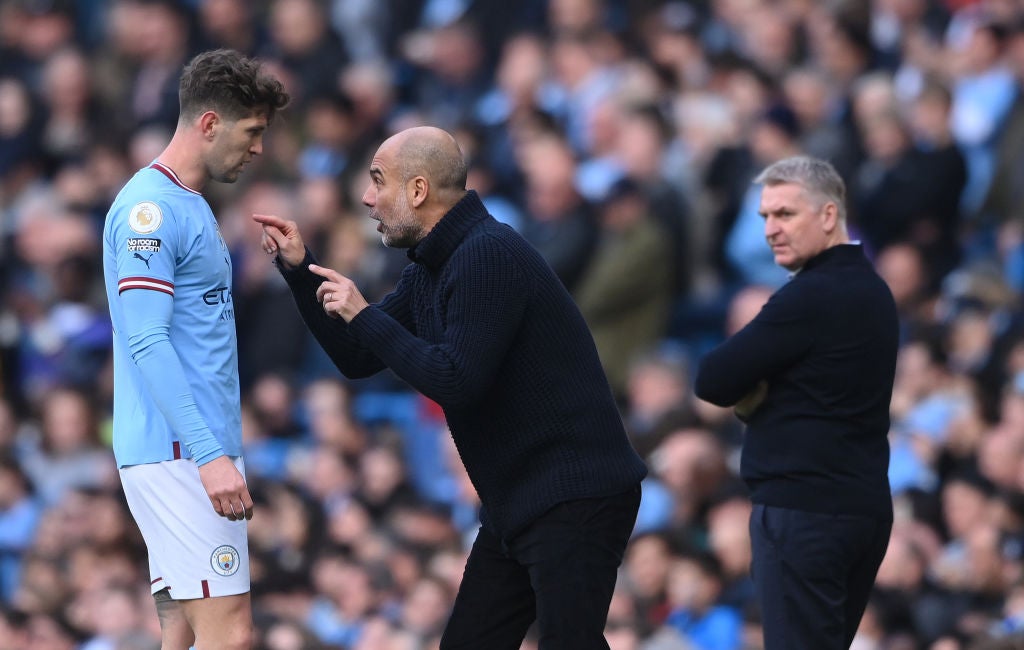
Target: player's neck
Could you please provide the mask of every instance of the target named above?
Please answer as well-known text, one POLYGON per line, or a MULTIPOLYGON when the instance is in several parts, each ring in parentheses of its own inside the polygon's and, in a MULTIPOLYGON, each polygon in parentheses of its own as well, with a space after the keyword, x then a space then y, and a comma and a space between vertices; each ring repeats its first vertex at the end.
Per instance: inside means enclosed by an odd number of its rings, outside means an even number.
POLYGON ((158 162, 173 171, 181 182, 193 190, 201 192, 210 178, 201 158, 195 154, 201 143, 188 143, 179 131, 173 136, 171 141, 157 159, 158 162))

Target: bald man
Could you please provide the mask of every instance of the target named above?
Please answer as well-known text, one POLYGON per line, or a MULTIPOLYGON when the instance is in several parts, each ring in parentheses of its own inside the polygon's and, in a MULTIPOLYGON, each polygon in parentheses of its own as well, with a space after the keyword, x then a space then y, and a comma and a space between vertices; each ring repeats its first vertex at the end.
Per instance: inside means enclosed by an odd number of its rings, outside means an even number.
POLYGON ((271 216, 253 215, 263 227, 262 245, 286 278, 305 322, 340 371, 350 378, 365 377, 388 368, 444 409, 453 439, 481 501, 480 526, 441 645, 442 650, 518 650, 529 626, 537 620, 541 650, 608 649, 603 633, 617 570, 635 521, 646 466, 630 445, 588 329, 569 294, 539 254, 518 234, 489 215, 475 192, 466 190, 466 163, 452 135, 428 126, 399 132, 381 144, 370 164, 370 182, 362 198, 386 246, 407 248, 410 261, 394 291, 378 303, 369 305, 351 279, 317 265, 304 245, 295 223, 271 216))

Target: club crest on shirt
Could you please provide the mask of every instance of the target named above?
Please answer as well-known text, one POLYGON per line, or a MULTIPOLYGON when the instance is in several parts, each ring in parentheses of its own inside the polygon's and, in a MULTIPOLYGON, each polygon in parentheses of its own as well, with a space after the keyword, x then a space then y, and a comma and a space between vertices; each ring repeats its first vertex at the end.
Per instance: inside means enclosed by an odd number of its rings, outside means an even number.
POLYGON ((131 229, 135 232, 141 234, 149 234, 157 230, 162 223, 163 218, 160 208, 153 202, 144 201, 135 205, 132 209, 129 215, 128 222, 131 229))
POLYGON ((237 551, 233 546, 227 545, 222 545, 214 550, 211 556, 211 566, 215 572, 222 576, 229 576, 234 574, 238 571, 239 565, 239 556, 237 551))

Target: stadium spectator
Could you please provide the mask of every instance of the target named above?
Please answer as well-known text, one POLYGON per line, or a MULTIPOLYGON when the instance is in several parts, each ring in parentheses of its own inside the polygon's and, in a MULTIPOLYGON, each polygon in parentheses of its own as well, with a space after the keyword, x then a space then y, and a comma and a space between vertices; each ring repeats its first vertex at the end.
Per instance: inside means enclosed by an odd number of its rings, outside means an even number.
POLYGON ((603 367, 613 391, 620 400, 625 395, 628 367, 633 359, 665 337, 675 285, 671 273, 673 252, 668 234, 651 213, 649 201, 640 186, 628 178, 622 178, 609 187, 597 209, 599 227, 596 247, 573 295, 593 335, 603 367))

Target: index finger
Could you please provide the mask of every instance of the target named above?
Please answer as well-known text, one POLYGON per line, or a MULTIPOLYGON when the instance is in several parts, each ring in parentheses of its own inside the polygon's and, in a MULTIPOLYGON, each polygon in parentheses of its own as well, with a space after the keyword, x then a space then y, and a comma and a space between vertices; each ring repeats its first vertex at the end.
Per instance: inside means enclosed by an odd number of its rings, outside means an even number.
POLYGON ((286 225, 286 221, 279 217, 272 215, 268 215, 256 214, 252 214, 252 219, 257 222, 266 226, 271 226, 280 229, 286 225))
POLYGON ((331 269, 314 264, 310 264, 308 268, 313 273, 324 278, 332 281, 336 281, 342 277, 339 273, 331 269))

